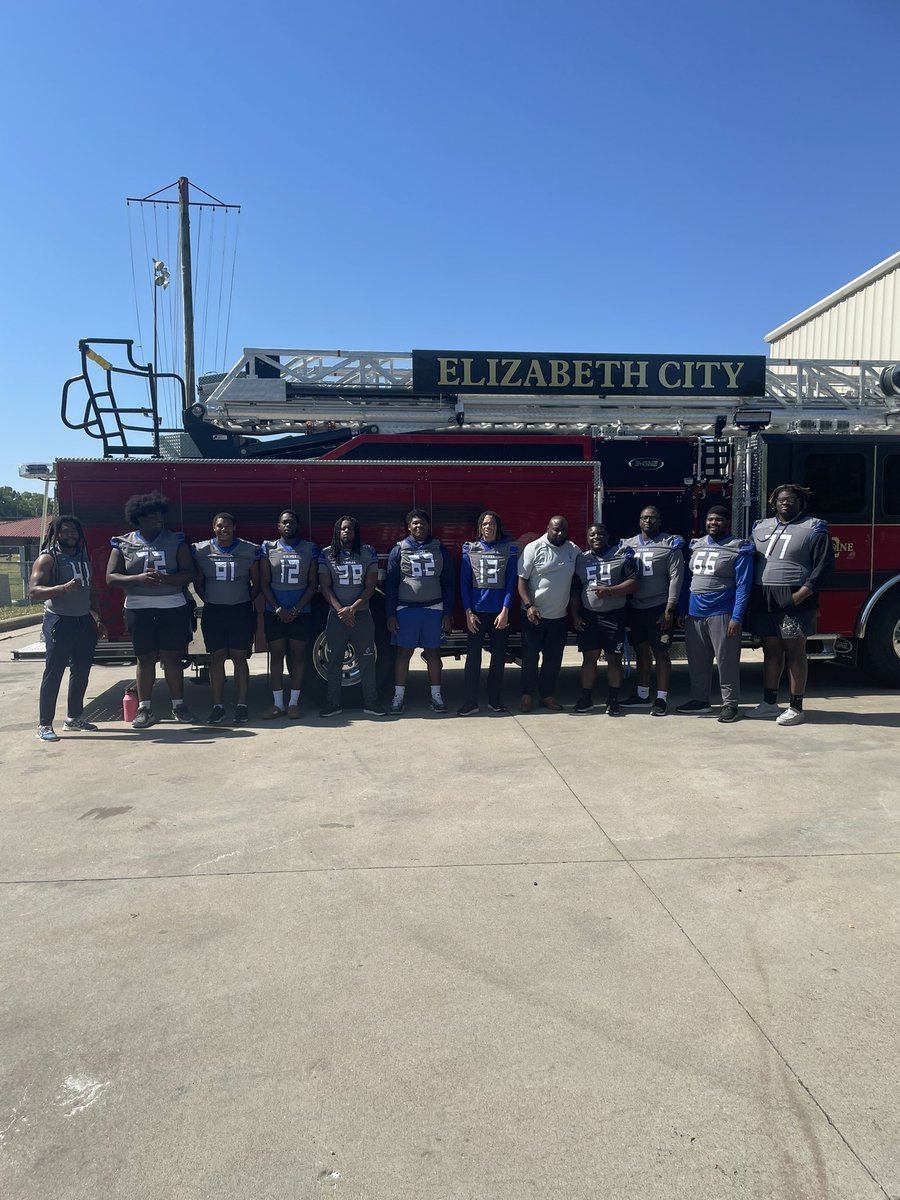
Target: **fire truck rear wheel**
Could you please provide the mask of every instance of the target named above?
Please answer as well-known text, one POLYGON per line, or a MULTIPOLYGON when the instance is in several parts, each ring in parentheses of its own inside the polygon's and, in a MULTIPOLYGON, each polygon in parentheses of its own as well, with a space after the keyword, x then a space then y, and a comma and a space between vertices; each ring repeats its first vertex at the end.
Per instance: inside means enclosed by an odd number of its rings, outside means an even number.
MULTIPOLYGON (((323 703, 326 697, 328 653, 325 631, 328 610, 322 601, 313 604, 311 633, 307 646, 307 661, 302 691, 315 701, 323 703)), ((372 598, 371 606, 375 627, 376 675, 378 695, 383 699, 391 694, 393 682, 393 654, 389 635, 386 628, 382 596, 378 593, 372 598)), ((344 658, 341 700, 346 708, 361 708, 363 699, 358 665, 352 645, 348 644, 344 658)))
POLYGON ((865 672, 885 686, 900 687, 900 596, 895 588, 892 593, 880 602, 872 616, 862 643, 862 660, 865 672))

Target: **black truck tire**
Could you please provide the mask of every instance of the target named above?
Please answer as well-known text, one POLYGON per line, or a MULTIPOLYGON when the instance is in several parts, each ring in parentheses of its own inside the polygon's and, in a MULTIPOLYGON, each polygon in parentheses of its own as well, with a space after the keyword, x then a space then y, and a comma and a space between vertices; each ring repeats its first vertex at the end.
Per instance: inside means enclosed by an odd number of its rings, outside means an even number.
POLYGON ((900 687, 900 588, 895 588, 878 603, 868 623, 865 637, 861 643, 860 661, 866 674, 878 682, 889 687, 900 687))

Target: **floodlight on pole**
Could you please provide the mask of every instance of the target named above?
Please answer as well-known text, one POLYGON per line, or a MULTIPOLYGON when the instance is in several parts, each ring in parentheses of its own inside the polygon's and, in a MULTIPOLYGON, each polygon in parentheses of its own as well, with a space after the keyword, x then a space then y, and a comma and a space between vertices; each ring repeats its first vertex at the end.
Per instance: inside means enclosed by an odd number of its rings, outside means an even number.
POLYGON ((26 463, 20 465, 18 471, 19 477, 26 479, 39 480, 44 483, 44 489, 39 544, 42 545, 45 537, 48 522, 49 494, 50 483, 56 480, 54 464, 44 463, 26 463))
POLYGON ((157 371, 158 360, 157 309, 157 303, 158 289, 168 289, 170 274, 168 267, 162 260, 153 259, 154 282, 153 297, 153 367, 154 375, 157 371))

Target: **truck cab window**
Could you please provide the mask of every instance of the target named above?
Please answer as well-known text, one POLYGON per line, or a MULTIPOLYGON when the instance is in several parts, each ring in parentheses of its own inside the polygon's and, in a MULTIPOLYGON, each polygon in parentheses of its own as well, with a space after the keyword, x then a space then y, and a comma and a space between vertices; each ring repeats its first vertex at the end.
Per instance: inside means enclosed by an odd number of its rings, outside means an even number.
POLYGON ((803 484, 811 489, 810 506, 811 511, 822 512, 822 516, 862 516, 866 510, 866 459, 863 454, 848 452, 829 452, 808 454, 803 464, 803 484))
POLYGON ((900 454, 887 454, 884 460, 883 473, 882 507, 885 514, 891 516, 900 516, 900 454))

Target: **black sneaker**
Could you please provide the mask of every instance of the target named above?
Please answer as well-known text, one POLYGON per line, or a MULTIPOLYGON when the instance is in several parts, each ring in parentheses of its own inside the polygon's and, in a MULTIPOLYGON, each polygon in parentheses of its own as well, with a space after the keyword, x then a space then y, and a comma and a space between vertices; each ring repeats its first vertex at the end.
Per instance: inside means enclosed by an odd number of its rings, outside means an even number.
POLYGON ((393 698, 389 708, 389 715, 401 715, 404 711, 404 699, 393 698))
POLYGON ((234 724, 241 725, 248 723, 249 719, 249 710, 247 704, 238 704, 235 709, 234 724))
POLYGON ((182 703, 173 705, 172 712, 173 719, 178 723, 194 723, 194 716, 188 708, 186 704, 182 703))
POLYGON ((622 708, 651 708, 651 701, 648 694, 646 698, 640 697, 636 692, 633 695, 619 701, 622 708))
POLYGON ((337 704, 327 704, 319 713, 320 718, 330 718, 342 715, 343 710, 341 705, 337 704))
POLYGON ((606 716, 617 717, 621 715, 621 703, 618 698, 614 698, 607 701, 606 716))
POLYGON ((376 702, 371 704, 366 704, 363 709, 363 712, 368 715, 379 717, 383 717, 387 715, 387 710, 382 706, 376 702))
POLYGON ((469 702, 464 704, 461 708, 457 710, 457 716, 462 717, 467 717, 479 713, 480 709, 477 703, 473 703, 469 702))
POLYGON ((734 704, 727 704, 722 706, 717 720, 721 723, 730 723, 738 720, 740 717, 738 706, 734 704))
POLYGON ((674 711, 680 715, 703 715, 708 714, 712 711, 709 702, 697 700, 690 700, 678 706, 674 711))
POLYGON ((650 715, 653 716, 663 716, 668 714, 667 701, 658 697, 652 703, 650 715))
POLYGON ((65 731, 94 732, 98 732, 98 726, 88 721, 78 718, 67 718, 62 726, 65 731))
POLYGON ((594 706, 592 697, 586 697, 582 696, 575 704, 573 708, 573 712, 578 713, 585 713, 591 711, 594 706))
POLYGON ((148 728, 155 723, 157 719, 151 708, 139 708, 137 713, 131 724, 133 729, 140 730, 148 728))
POLYGON ((430 702, 431 709, 436 713, 445 714, 448 710, 447 705, 441 700, 432 699, 430 702))
POLYGON ((491 712, 499 714, 506 714, 509 710, 501 701, 489 701, 488 707, 491 712))
MULTIPOLYGON (((224 705, 214 705, 211 710, 206 724, 219 725, 224 721, 225 713, 224 705)), ((173 716, 177 711, 173 709, 173 716)), ((176 716, 176 720, 180 719, 176 716)))

